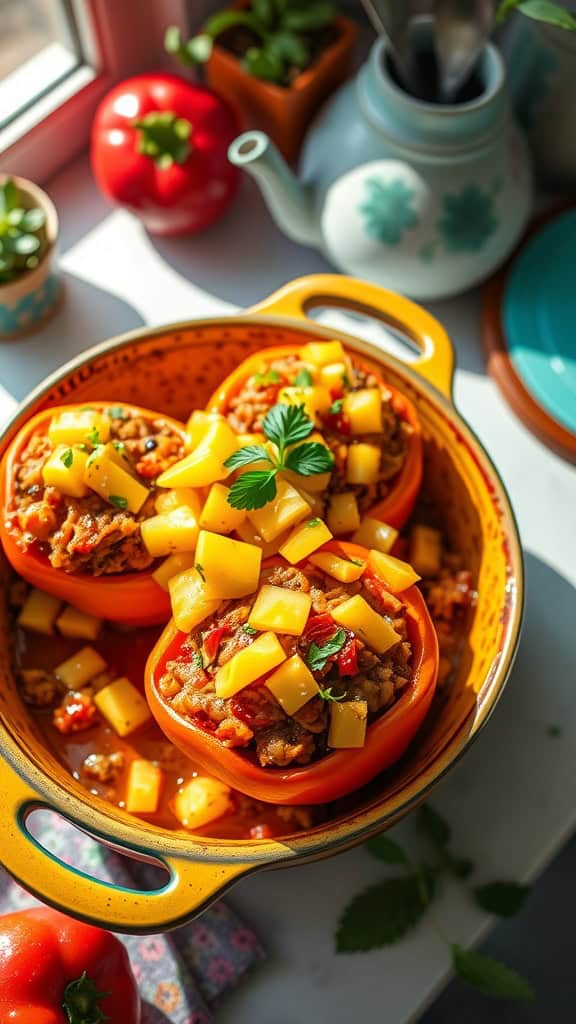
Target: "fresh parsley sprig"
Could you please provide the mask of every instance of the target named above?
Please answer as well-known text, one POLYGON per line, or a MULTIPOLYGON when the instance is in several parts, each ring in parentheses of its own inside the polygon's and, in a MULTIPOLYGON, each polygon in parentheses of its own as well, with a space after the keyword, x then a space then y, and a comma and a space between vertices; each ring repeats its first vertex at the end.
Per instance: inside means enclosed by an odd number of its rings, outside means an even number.
MULTIPOLYGON (((324 669, 329 659, 340 652, 346 642, 346 631, 341 628, 336 631, 332 637, 320 645, 314 642, 311 643, 306 656, 306 664, 313 673, 324 669)), ((323 698, 326 699, 335 699, 333 698, 323 698)))
POLYGON ((292 406, 279 403, 271 408, 263 421, 262 428, 265 437, 277 447, 277 456, 272 455, 263 445, 252 445, 243 447, 229 457, 224 464, 227 469, 233 470, 257 463, 264 463, 266 468, 252 470, 243 474, 231 486, 227 500, 232 507, 249 511, 262 507, 274 499, 277 493, 276 477, 282 470, 291 470, 305 477, 330 471, 335 463, 331 451, 324 445, 316 442, 302 443, 314 429, 314 423, 306 413, 303 405, 292 406))

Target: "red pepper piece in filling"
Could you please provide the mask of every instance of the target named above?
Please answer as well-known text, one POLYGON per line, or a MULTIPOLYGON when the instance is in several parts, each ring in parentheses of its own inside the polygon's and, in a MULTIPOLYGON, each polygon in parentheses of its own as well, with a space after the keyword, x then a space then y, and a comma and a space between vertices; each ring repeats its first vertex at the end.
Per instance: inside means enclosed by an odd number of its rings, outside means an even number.
POLYGON ((347 641, 339 653, 337 658, 339 675, 343 676, 354 676, 358 674, 358 653, 357 644, 355 638, 351 636, 347 641))
POLYGON ((310 643, 314 642, 318 645, 324 643, 333 636, 338 626, 329 613, 323 613, 309 618, 304 631, 304 639, 310 643))
POLYGON ((61 704, 54 711, 53 720, 55 728, 64 735, 86 730, 96 723, 98 719, 98 713, 91 695, 81 691, 76 692, 69 692, 64 698, 61 704))
POLYGON ((214 661, 217 657, 220 645, 224 637, 231 635, 231 631, 230 627, 225 625, 221 627, 216 627, 210 630, 203 638, 203 645, 204 651, 209 662, 214 661))

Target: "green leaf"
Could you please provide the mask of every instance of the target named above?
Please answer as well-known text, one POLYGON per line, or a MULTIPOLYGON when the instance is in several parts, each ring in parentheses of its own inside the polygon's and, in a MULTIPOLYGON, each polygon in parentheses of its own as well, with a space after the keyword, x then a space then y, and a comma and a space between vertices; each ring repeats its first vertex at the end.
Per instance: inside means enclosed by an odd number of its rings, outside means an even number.
POLYGON ((321 671, 325 666, 329 658, 338 653, 342 648, 346 642, 346 633, 344 629, 340 628, 335 633, 332 638, 328 639, 324 644, 319 645, 314 642, 311 643, 306 656, 306 663, 312 672, 321 671))
POLYGON ((498 961, 472 950, 467 950, 458 945, 451 945, 453 967, 458 976, 467 983, 485 994, 501 998, 522 1001, 532 1001, 535 997, 535 992, 529 982, 513 969, 498 961))
POLYGON ((451 828, 445 820, 428 804, 425 804, 419 808, 417 813, 416 824, 419 831, 428 838, 433 845, 440 849, 444 849, 449 844, 451 837, 451 828))
POLYGON ((576 17, 559 5, 548 0, 520 0, 522 1, 502 4, 498 12, 498 22, 504 20, 512 9, 516 9, 529 18, 569 31, 576 31, 576 17))
POLYGON ((449 857, 449 868, 454 876, 462 880, 466 880, 474 872, 475 868, 474 862, 470 858, 462 857, 449 857))
POLYGON ((306 43, 296 33, 288 31, 282 31, 274 34, 273 38, 266 44, 266 53, 272 52, 279 60, 295 66, 300 69, 306 68, 310 62, 310 50, 306 43))
POLYGON ((243 59, 243 64, 246 69, 252 76, 261 80, 281 84, 284 78, 285 72, 284 63, 272 52, 269 53, 265 48, 251 47, 246 52, 243 59))
POLYGON ((167 52, 171 54, 178 54, 183 45, 183 40, 179 26, 172 25, 167 27, 164 36, 164 47, 167 52))
POLYGON ((417 875, 409 875, 404 877, 393 878, 368 888, 354 898, 346 908, 339 923, 336 935, 336 949, 338 953, 367 951, 395 943, 418 924, 426 909, 426 905, 423 901, 419 881, 417 875))
POLYGON ((408 858, 401 846, 385 835, 380 835, 368 841, 365 845, 366 850, 373 856, 387 864, 408 864, 408 858))
POLYGON ((252 0, 251 6, 254 14, 262 24, 263 28, 270 28, 274 21, 275 10, 272 0, 252 0))
POLYGON ((347 694, 346 692, 339 696, 333 695, 333 687, 328 687, 324 689, 320 688, 317 695, 322 699, 328 703, 331 702, 337 703, 342 701, 346 699, 347 694))
POLYGON ((186 62, 190 65, 200 65, 206 63, 210 58, 213 48, 214 42, 211 36, 205 33, 200 33, 187 41, 184 47, 184 51, 186 55, 186 62))
POLYGON ((322 521, 320 518, 317 517, 310 520, 305 524, 307 527, 314 528, 320 525, 322 521))
POLYGON ((281 452, 287 447, 304 440, 314 430, 314 424, 305 411, 304 405, 287 405, 280 403, 272 407, 267 414, 262 425, 263 432, 268 439, 275 443, 281 452))
POLYGON ((198 651, 194 651, 192 655, 191 660, 195 668, 200 669, 204 667, 202 654, 198 651))
POLYGON ((282 17, 282 28, 291 31, 313 31, 324 27, 332 21, 335 13, 335 8, 332 3, 324 2, 308 3, 305 9, 295 10, 287 10, 282 17))
POLYGON ((237 10, 225 10, 215 14, 205 22, 203 27, 202 32, 214 39, 223 32, 229 29, 240 25, 250 28, 262 38, 263 34, 262 27, 257 17, 248 12, 237 10))
POLYGON ((294 385, 298 387, 307 387, 312 386, 314 382, 312 375, 309 370, 304 367, 298 373, 294 379, 294 385))
POLYGON ((108 501, 116 507, 124 511, 128 506, 128 502, 126 497, 117 495, 109 495, 108 501))
POLYGON ((269 454, 263 446, 259 445, 250 445, 242 448, 235 452, 224 462, 224 466, 229 470, 233 470, 256 462, 265 461, 272 465, 272 461, 269 454))
POLYGON ((244 623, 242 627, 242 631, 248 635, 252 636, 257 634, 257 630, 253 627, 248 624, 249 623, 244 623))
POLYGON ((255 384, 258 386, 267 386, 271 384, 275 384, 281 382, 281 375, 275 369, 271 369, 263 373, 257 373, 254 377, 255 384))
POLYGON ((521 910, 530 892, 530 887, 513 882, 496 881, 474 889, 474 896, 476 901, 481 908, 489 913, 502 917, 512 917, 521 910))
POLYGON ((12 178, 7 178, 0 188, 0 216, 7 215, 11 210, 20 206, 20 192, 12 178))
POLYGON ((25 212, 24 208, 16 207, 9 212, 6 219, 8 224, 12 227, 20 227, 25 215, 26 210, 25 212))
POLYGON ((328 410, 328 415, 336 415, 342 413, 343 403, 343 399, 337 399, 333 401, 328 410))
POLYGON ((11 238, 10 245, 12 251, 18 255, 31 255, 37 252, 40 247, 40 241, 35 235, 29 234, 23 234, 11 238))
POLYGON ((100 442, 100 437, 98 429, 94 426, 85 436, 87 441, 95 448, 100 442))
POLYGON ((276 481, 276 468, 269 471, 248 471, 232 484, 227 500, 232 507, 238 509, 253 510, 262 507, 275 498, 277 492, 276 481))
POLYGON ((73 463, 73 452, 71 448, 67 448, 60 456, 62 462, 67 469, 71 467, 73 463))
POLYGON ((25 231, 33 233, 38 231, 44 227, 46 220, 46 216, 44 210, 37 208, 31 208, 33 209, 26 210, 21 220, 21 226, 25 231))
POLYGON ((334 457, 331 451, 323 444, 316 442, 303 444, 291 450, 288 454, 285 461, 285 467, 303 476, 308 476, 331 471, 334 465, 334 457))

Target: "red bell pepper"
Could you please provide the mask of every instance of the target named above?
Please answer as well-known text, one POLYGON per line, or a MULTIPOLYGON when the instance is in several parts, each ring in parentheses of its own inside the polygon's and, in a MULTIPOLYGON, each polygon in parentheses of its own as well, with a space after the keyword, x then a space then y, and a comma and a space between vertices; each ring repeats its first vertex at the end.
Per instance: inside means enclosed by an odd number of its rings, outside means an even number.
POLYGON ((233 199, 238 186, 239 172, 227 159, 227 148, 240 130, 236 116, 225 100, 209 89, 169 74, 146 74, 129 79, 116 86, 102 101, 95 115, 92 133, 91 160, 95 178, 103 192, 114 202, 130 209, 139 217, 150 232, 161 235, 174 235, 201 231, 218 219, 233 199))
POLYGON ((357 644, 354 636, 349 638, 339 653, 337 660, 339 674, 342 676, 353 676, 357 675, 359 670, 358 665, 358 657, 357 644))
POLYGON ((101 929, 79 922, 49 908, 38 908, 10 914, 0 918, 0 1021, 13 1024, 99 1024, 109 1020, 111 1024, 140 1024, 140 997, 125 948, 115 936, 101 929))

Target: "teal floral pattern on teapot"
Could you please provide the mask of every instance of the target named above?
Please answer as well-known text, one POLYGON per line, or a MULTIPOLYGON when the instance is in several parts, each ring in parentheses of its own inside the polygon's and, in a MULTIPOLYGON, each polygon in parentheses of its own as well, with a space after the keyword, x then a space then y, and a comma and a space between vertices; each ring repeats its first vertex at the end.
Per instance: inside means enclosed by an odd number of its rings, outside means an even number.
POLYGON ((365 179, 365 188, 368 197, 359 205, 359 212, 363 215, 367 235, 391 247, 399 245, 406 231, 417 226, 418 219, 413 207, 416 196, 414 190, 410 188, 399 178, 387 181, 374 177, 365 179))
POLYGON ((461 189, 459 193, 445 193, 442 198, 442 215, 437 224, 437 228, 447 249, 454 252, 478 252, 498 228, 498 220, 495 213, 493 197, 489 192, 485 192, 476 184, 468 184, 461 189))

